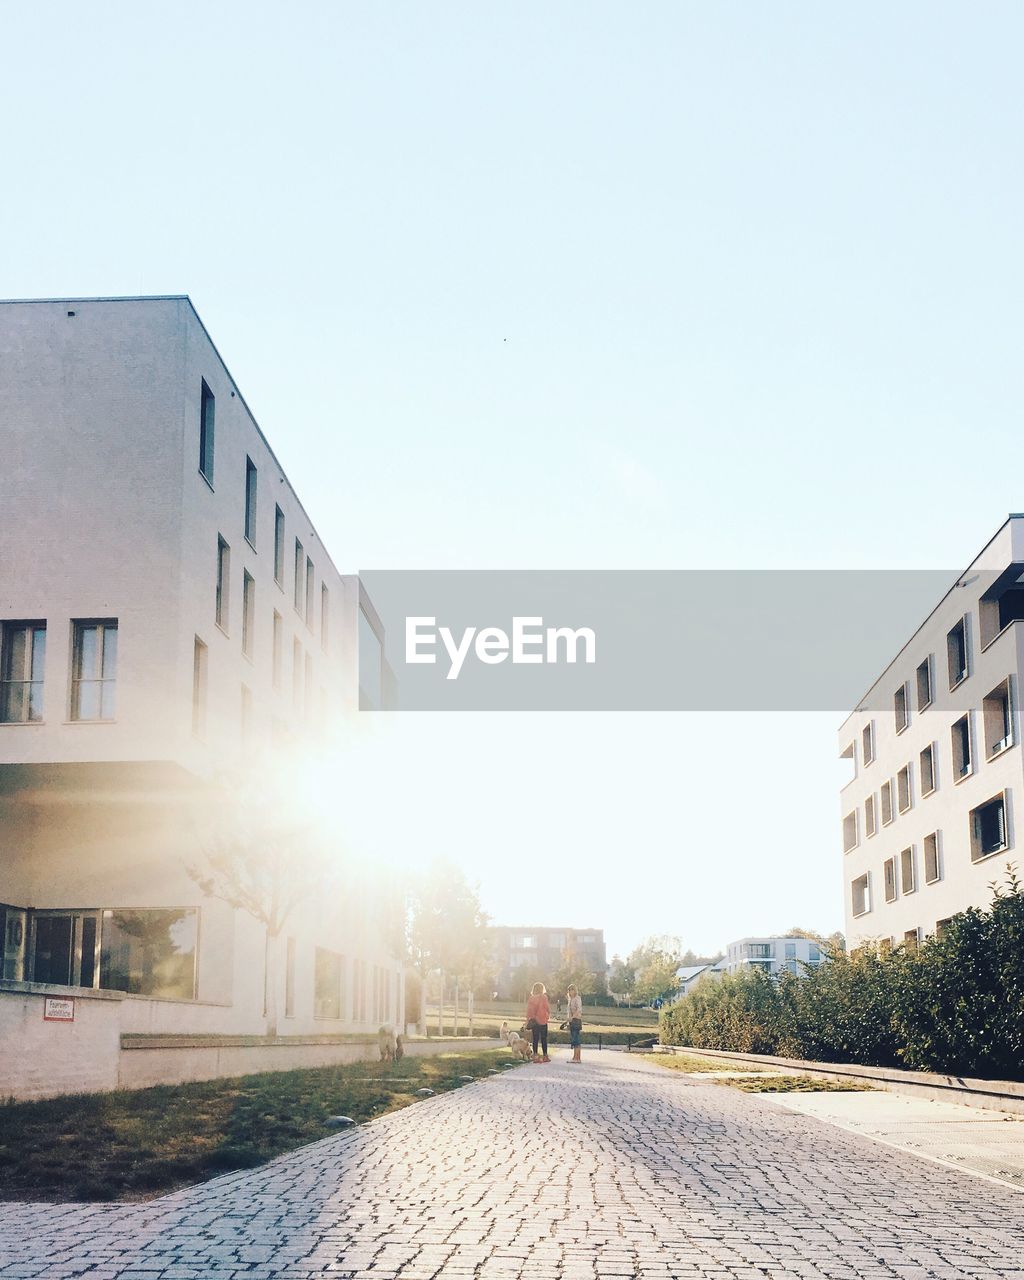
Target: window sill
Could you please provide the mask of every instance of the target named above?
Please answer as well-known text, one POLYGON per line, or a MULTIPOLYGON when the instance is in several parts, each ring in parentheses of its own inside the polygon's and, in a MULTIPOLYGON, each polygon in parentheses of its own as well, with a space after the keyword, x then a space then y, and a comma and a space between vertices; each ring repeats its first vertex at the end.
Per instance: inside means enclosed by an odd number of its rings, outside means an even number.
POLYGON ((47 723, 42 720, 36 720, 22 721, 0 721, 0 728, 19 727, 41 727, 47 723))
POLYGON ((244 536, 244 540, 250 547, 254 554, 258 554, 255 542, 247 535, 242 535, 244 536))
POLYGON ((215 626, 217 630, 221 632, 221 634, 230 639, 230 634, 228 630, 219 622, 215 622, 215 626))
POLYGON ((62 722, 65 726, 82 725, 90 725, 94 726, 103 725, 113 725, 117 723, 116 718, 98 719, 83 719, 67 719, 62 722))
POLYGON ((910 812, 911 812, 913 806, 909 803, 907 806, 899 808, 898 812, 899 816, 902 816, 910 812))
POLYGON ((211 492, 215 492, 215 489, 211 477, 210 479, 202 469, 198 469, 198 473, 209 488, 211 492))
POLYGON ((952 692, 961 686, 969 677, 970 672, 966 672, 957 679, 957 680, 949 685, 949 691, 952 692))
POLYGON ((986 641, 983 641, 981 645, 981 652, 984 653, 1002 637, 1014 624, 1019 619, 1013 619, 986 641))
POLYGON ((920 715, 932 705, 933 698, 929 697, 927 701, 923 703, 919 703, 917 707, 917 714, 920 715))
POLYGON ((958 777, 954 781, 954 785, 959 785, 973 777, 975 772, 973 765, 967 772, 958 777))
POLYGON ((860 912, 852 912, 852 918, 859 919, 871 913, 870 908, 860 912))
POLYGON ((986 755, 986 761, 990 762, 998 758, 1014 748, 1017 744, 1011 741, 1004 746, 986 755))
POLYGON ((986 853, 971 857, 972 864, 977 864, 1009 851, 1011 846, 1007 843, 998 848, 986 853))
POLYGON ((910 725, 909 719, 902 727, 896 727, 896 737, 901 736, 908 729, 910 725))
POLYGON ((942 876, 937 876, 930 879, 926 879, 926 885, 930 885, 941 882, 942 876))
POLYGON ((936 786, 932 786, 929 790, 921 792, 921 799, 927 798, 932 795, 936 792, 937 788, 936 786))

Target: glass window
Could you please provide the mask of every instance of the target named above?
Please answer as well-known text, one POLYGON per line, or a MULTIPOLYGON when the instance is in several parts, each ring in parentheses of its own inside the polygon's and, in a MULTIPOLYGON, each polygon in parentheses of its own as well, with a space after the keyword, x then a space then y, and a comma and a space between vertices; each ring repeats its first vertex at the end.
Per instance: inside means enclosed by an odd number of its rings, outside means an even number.
POLYGON ((329 637, 329 591, 326 583, 322 583, 321 590, 321 618, 320 616, 321 647, 324 652, 328 651, 329 637))
POLYGON ((304 569, 305 557, 302 543, 296 537, 294 552, 294 608, 301 615, 304 611, 304 569))
POLYGON ((339 954, 320 947, 315 948, 315 958, 314 1017, 325 1019, 339 1019, 341 1015, 341 972, 342 958, 339 954))
POLYGON ((218 537, 217 552, 217 569, 215 607, 215 620, 217 625, 226 632, 229 628, 230 608, 230 547, 222 537, 218 537))
POLYGON ((306 624, 312 631, 314 624, 315 598, 315 570, 311 558, 307 557, 306 562, 305 607, 305 616, 306 624))
POLYGON ((190 1000, 195 998, 198 909, 180 909, 104 910, 102 917, 100 987, 136 994, 190 1000))
POLYGON ((0 721, 7 723, 41 722, 43 715, 43 698, 46 632, 45 623, 12 623, 4 623, 0 637, 2 663, 0 669, 0 721))
POLYGON ((283 584, 284 578, 285 532, 285 515, 279 506, 275 506, 275 531, 274 554, 274 577, 278 584, 283 584))
POLYGON ((112 720, 115 713, 118 626, 115 620, 98 622, 74 622, 71 720, 112 720))
POLYGON ((207 687, 207 645, 195 636, 194 643, 192 723, 193 732, 200 737, 204 736, 206 727, 207 687))
POLYGON ((254 546, 256 541, 257 487, 257 469, 251 459, 246 457, 245 503, 245 513, 244 530, 246 539, 254 546))
POLYGON ((255 581, 248 571, 244 571, 243 580, 242 650, 245 657, 252 658, 255 632, 255 581))
POLYGON ((212 485, 214 474, 215 396, 203 379, 201 393, 199 470, 212 485))

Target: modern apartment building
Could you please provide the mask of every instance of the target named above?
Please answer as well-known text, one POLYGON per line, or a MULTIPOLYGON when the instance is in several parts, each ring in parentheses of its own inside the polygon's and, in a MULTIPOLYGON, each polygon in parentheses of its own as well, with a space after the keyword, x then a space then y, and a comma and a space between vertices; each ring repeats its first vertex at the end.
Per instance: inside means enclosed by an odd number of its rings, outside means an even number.
POLYGON ((785 970, 795 973, 803 972, 802 965, 818 965, 823 959, 820 945, 816 941, 803 937, 775 936, 771 937, 748 937, 730 943, 726 949, 726 955, 716 968, 727 973, 735 973, 747 969, 759 969, 771 976, 785 970))
POLYGON ((1020 677, 1024 654, 1024 582, 1024 515, 1011 515, 887 667, 840 729, 840 752, 853 773, 841 792, 844 895, 848 946, 875 939, 884 945, 911 944, 940 929, 949 917, 970 906, 985 906, 991 901, 991 882, 1000 880, 1015 855, 1015 809, 1024 781, 1020 748, 1020 677))
POLYGON ((496 971, 496 988, 500 999, 519 998, 523 987, 536 980, 547 981, 567 961, 596 976, 603 991, 607 976, 607 961, 603 930, 594 929, 495 926, 490 931, 493 940, 496 971))
POLYGON ((340 831, 348 804, 343 778, 323 775, 332 740, 352 733, 356 705, 379 703, 384 680, 379 623, 356 578, 340 574, 187 297, 0 303, 0 499, 0 910, 4 961, 0 997, 44 988, 82 999, 117 998, 120 1035, 262 1033, 275 1007, 282 1036, 363 1031, 402 1021, 403 985, 394 914, 400 907, 387 880, 348 853, 343 886, 299 904, 276 939, 251 915, 203 893, 186 868, 202 862, 209 822, 218 820, 225 778, 243 781, 271 822, 302 831, 309 803, 340 831), (356 669, 359 640, 365 646, 361 681, 356 669))

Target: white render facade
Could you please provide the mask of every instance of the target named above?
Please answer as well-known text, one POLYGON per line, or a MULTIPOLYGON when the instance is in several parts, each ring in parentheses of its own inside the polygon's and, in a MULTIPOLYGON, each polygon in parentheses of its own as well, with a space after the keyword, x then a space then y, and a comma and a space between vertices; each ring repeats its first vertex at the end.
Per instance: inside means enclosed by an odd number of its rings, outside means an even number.
MULTIPOLYGON (((332 741, 356 734, 358 635, 379 635, 379 624, 355 577, 340 575, 187 297, 0 302, 0 436, 3 446, 0 537, 0 925, 4 931, 0 994, 54 988, 88 999, 120 993, 120 1034, 263 1034, 275 1015, 280 1036, 361 1033, 404 1022, 404 994, 397 922, 401 899, 387 877, 346 851, 341 889, 300 905, 275 940, 249 915, 203 893, 185 868, 202 863, 203 839, 195 817, 216 808, 217 776, 243 777, 269 797, 319 759, 332 741)), ((343 831, 347 792, 342 778, 320 780, 318 801, 343 831)), ((380 698, 379 684, 362 697, 380 698)))
POLYGON ((948 919, 965 908, 988 906, 993 885, 1017 859, 1016 823, 1022 788, 1020 677, 1024 657, 1024 541, 1024 515, 1011 515, 887 668, 839 730, 840 753, 854 771, 841 793, 844 894, 847 944, 852 948, 870 941, 886 946, 910 944, 941 930, 948 919))
POLYGON ((736 973, 746 969, 759 969, 771 976, 785 970, 795 973, 803 972, 802 965, 818 965, 823 959, 820 945, 814 940, 802 937, 765 936, 744 938, 729 944, 722 962, 717 967, 728 973, 736 973))

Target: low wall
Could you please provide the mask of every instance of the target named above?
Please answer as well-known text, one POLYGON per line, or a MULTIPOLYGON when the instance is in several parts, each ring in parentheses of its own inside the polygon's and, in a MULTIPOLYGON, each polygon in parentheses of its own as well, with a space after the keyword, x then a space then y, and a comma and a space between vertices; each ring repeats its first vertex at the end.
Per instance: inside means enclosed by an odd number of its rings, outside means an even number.
POLYGON ((982 1080, 941 1074, 865 1066, 857 1064, 837 1064, 682 1046, 662 1046, 667 1052, 680 1051, 707 1057, 778 1067, 813 1074, 868 1083, 891 1092, 1024 1115, 1024 1082, 982 1080))
POLYGON ((34 1100, 64 1094, 106 1091, 118 1087, 121 995, 115 993, 49 986, 34 988, 23 983, 18 991, 0 991, 0 1099, 34 1100), (50 1012, 72 1016, 67 1020, 47 1020, 47 1000, 63 1002, 58 1007, 50 1006, 50 1012))
MULTIPOLYGON (((136 1089, 159 1084, 173 1084, 260 1073, 326 1066, 379 1059, 377 1036, 332 1039, 328 1037, 290 1037, 268 1042, 249 1037, 124 1037, 119 1054, 118 1085, 123 1088, 136 1089)), ((410 1056, 498 1047, 497 1039, 435 1039, 406 1041, 405 1050, 410 1056)))

